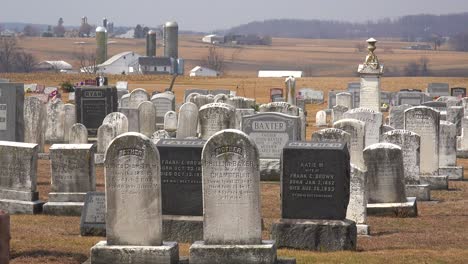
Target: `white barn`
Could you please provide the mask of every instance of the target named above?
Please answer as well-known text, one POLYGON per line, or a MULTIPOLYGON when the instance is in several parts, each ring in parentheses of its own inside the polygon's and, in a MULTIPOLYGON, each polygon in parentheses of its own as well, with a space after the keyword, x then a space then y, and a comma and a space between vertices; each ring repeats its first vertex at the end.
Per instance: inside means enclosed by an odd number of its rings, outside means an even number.
POLYGON ((219 72, 205 67, 199 66, 195 66, 190 72, 190 77, 217 77, 221 74, 219 72))
POLYGON ((127 52, 123 52, 115 55, 103 63, 97 66, 97 72, 104 74, 139 74, 138 63, 138 59, 142 56, 132 51, 127 52))
POLYGON ((299 78, 303 77, 303 72, 301 71, 284 71, 266 70, 260 70, 258 73, 258 77, 263 78, 273 77, 280 78, 292 77, 299 78))

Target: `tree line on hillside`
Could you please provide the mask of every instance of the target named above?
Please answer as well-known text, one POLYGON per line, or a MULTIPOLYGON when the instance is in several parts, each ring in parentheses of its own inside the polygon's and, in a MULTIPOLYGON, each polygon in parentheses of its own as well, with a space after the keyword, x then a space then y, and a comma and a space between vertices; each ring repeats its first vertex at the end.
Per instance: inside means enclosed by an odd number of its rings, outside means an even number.
POLYGON ((253 22, 232 28, 225 33, 231 34, 248 34, 269 35, 273 37, 301 38, 324 39, 345 39, 375 37, 384 37, 397 38, 408 42, 419 41, 433 42, 435 38, 453 37, 460 34, 468 31, 466 26, 468 23, 468 13, 462 13, 458 14, 438 15, 411 15, 393 19, 388 18, 375 21, 369 21, 365 23, 356 23, 325 20, 308 20, 286 19, 279 19, 253 22))

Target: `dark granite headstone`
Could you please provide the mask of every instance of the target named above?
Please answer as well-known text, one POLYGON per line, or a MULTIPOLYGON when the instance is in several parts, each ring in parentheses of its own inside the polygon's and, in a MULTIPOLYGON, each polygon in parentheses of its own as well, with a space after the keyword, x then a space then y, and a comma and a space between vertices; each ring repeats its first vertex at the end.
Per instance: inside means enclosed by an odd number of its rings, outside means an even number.
POLYGON ((161 167, 162 199, 162 213, 165 215, 178 215, 203 216, 202 180, 201 163, 201 155, 203 147, 206 141, 202 140, 168 139, 161 139, 156 145, 160 154, 161 167))
POLYGON ((80 236, 106 236, 106 223, 105 219, 106 213, 105 192, 88 192, 86 195, 84 205, 81 216, 80 227, 80 236))
POLYGON ((410 91, 402 90, 396 94, 396 100, 395 105, 400 105, 407 104, 413 106, 418 106, 422 104, 425 100, 425 94, 419 91, 410 91))
POLYGON ((24 84, 20 83, 0 83, 0 141, 9 141, 24 142, 24 119, 23 115, 24 101, 24 84))
POLYGON ((459 97, 464 98, 462 97, 466 97, 467 93, 466 92, 466 88, 462 87, 455 87, 451 89, 451 96, 459 97))
POLYGON ((342 143, 310 142, 290 142, 284 147, 282 158, 282 174, 281 179, 282 195, 282 219, 313 219, 344 220, 346 217, 346 213, 350 195, 350 158, 346 144, 342 143))
POLYGON ((350 82, 347 87, 348 91, 348 92, 352 94, 353 108, 358 108, 360 105, 360 93, 361 83, 359 82, 350 82))
POLYGON ((88 130, 88 134, 92 136, 97 136, 97 129, 101 126, 104 119, 108 114, 117 111, 118 103, 117 89, 114 87, 88 87, 84 88, 77 88, 75 92, 77 123, 83 124, 88 130))
POLYGON ((427 91, 430 95, 432 97, 448 96, 450 93, 449 88, 449 84, 447 83, 429 83, 428 86, 427 91))

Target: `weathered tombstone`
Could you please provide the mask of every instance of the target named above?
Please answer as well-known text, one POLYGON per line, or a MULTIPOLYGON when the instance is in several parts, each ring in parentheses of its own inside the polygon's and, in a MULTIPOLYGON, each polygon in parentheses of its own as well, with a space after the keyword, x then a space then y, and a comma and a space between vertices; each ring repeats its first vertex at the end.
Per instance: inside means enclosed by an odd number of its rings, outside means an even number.
POLYGON ((129 106, 127 107, 137 109, 140 104, 141 103, 147 101, 151 100, 150 99, 149 95, 146 90, 141 88, 137 88, 130 93, 129 100, 129 106))
POLYGON ((97 153, 102 154, 106 152, 108 146, 115 136, 116 132, 115 133, 115 129, 111 124, 107 123, 105 123, 99 127, 97 135, 97 153))
POLYGON ((88 132, 86 128, 83 124, 77 123, 71 127, 69 134, 69 144, 87 144, 88 142, 88 132))
POLYGON ((244 116, 252 115, 255 114, 255 110, 251 108, 252 109, 248 109, 240 108, 235 110, 235 129, 242 130, 242 120, 244 116))
POLYGON ((106 204, 104 192, 88 192, 85 197, 84 206, 81 214, 80 227, 80 236, 106 236, 106 223, 105 219, 106 213, 105 208, 106 204))
POLYGON ((165 215, 163 229, 164 239, 181 242, 192 242, 203 239, 203 209, 202 186, 202 169, 201 156, 203 147, 206 141, 202 140, 168 139, 160 139, 156 145, 160 154, 161 162, 162 213, 165 215))
POLYGON ((286 91, 286 100, 289 104, 294 105, 296 105, 296 79, 292 76, 288 77, 287 77, 285 81, 286 91))
POLYGON ((350 163, 348 150, 346 144, 340 143, 316 142, 289 142, 285 147, 282 154, 281 201, 281 220, 277 223, 273 223, 271 237, 278 243, 278 247, 326 251, 345 250, 352 250, 356 248, 356 227, 355 222, 346 219, 346 213, 349 200, 350 188, 350 163))
POLYGON ((397 145, 389 143, 378 143, 367 147, 364 151, 364 158, 367 169, 367 186, 369 194, 368 214, 387 215, 393 215, 405 217, 413 217, 417 216, 416 197, 407 198, 405 191, 405 181, 402 149, 397 145))
POLYGON ((160 139, 170 139, 171 137, 169 133, 165 130, 159 130, 155 132, 154 132, 152 136, 151 137, 152 142, 155 144, 157 144, 158 143, 160 139))
POLYGON ((382 142, 394 144, 398 146, 402 149, 405 184, 406 195, 409 197, 416 197, 420 201, 430 201, 430 190, 429 185, 420 183, 420 136, 412 131, 398 129, 382 134, 382 142))
POLYGON ((353 107, 352 95, 351 93, 344 92, 336 94, 336 105, 339 105, 347 107, 348 109, 352 109, 353 107))
POLYGON ((369 227, 367 224, 367 207, 368 201, 367 178, 367 173, 363 171, 358 168, 353 164, 351 164, 350 195, 349 203, 347 209, 346 215, 346 219, 356 222, 357 232, 358 235, 370 235, 369 227))
POLYGON ((350 159, 352 164, 353 164, 362 170, 366 170, 363 158, 363 152, 365 141, 365 128, 366 124, 364 122, 354 119, 343 119, 334 123, 333 127, 344 131, 350 134, 351 138, 350 149, 350 159))
POLYGON ((10 259, 10 241, 11 237, 10 228, 10 217, 7 211, 0 210, 0 263, 4 264, 8 264, 10 259))
POLYGON ((376 40, 371 38, 367 41, 369 45, 368 47, 369 53, 364 63, 359 65, 358 72, 361 76, 360 101, 360 107, 370 109, 376 112, 380 112, 381 103, 380 101, 381 91, 380 84, 384 69, 383 65, 380 65, 378 60, 374 53, 376 41, 376 40))
POLYGON ((199 94, 194 96, 189 96, 190 101, 187 102, 192 102, 196 104, 199 109, 203 106, 210 104, 214 102, 214 96, 210 95, 203 95, 199 94))
POLYGON ((447 111, 447 102, 435 101, 431 101, 429 102, 425 102, 421 104, 423 106, 430 107, 441 112, 443 111, 447 111))
POLYGON ((190 263, 276 263, 276 246, 274 241, 262 241, 261 218, 259 159, 259 153, 253 141, 245 134, 239 130, 229 129, 214 134, 208 141, 202 151, 203 195, 204 222, 203 241, 196 241, 190 248, 190 263))
POLYGON ((46 106, 39 98, 35 97, 26 97, 24 101, 24 143, 33 143, 38 144, 39 148, 38 150, 40 153, 44 153, 45 134, 46 106))
POLYGON ((347 86, 347 91, 352 94, 353 100, 353 107, 351 108, 356 108, 360 107, 360 95, 361 83, 359 82, 349 82, 347 86))
POLYGON ((149 137, 157 130, 156 125, 156 119, 157 113, 154 104, 148 101, 146 101, 139 104, 138 108, 138 112, 139 132, 148 137, 149 137))
POLYGON ((283 98, 283 89, 281 88, 271 88, 270 91, 270 102, 275 102, 277 98, 283 98))
POLYGON ((183 139, 189 137, 196 137, 197 135, 198 119, 199 121, 198 114, 198 107, 194 103, 188 102, 182 105, 179 110, 179 115, 177 129, 176 138, 183 139))
POLYGON ((122 97, 120 99, 118 106, 120 108, 128 108, 130 105, 130 94, 129 93, 122 95, 122 97))
POLYGON ((426 95, 423 93, 419 91, 401 91, 396 94, 396 105, 405 105, 405 104, 413 106, 418 106, 425 102, 426 100, 426 95))
POLYGON ((123 114, 127 117, 128 123, 128 132, 139 132, 139 127, 140 123, 139 118, 139 109, 137 108, 118 108, 119 112, 123 114))
POLYGON ((351 153, 351 135, 348 133, 340 129, 334 128, 326 128, 328 129, 323 129, 315 132, 312 134, 311 141, 314 142, 320 142, 341 143, 345 143, 347 144, 348 152, 351 153))
POLYGON ((118 105, 117 91, 115 87, 87 87, 85 88, 77 88, 75 92, 76 100, 76 111, 77 123, 82 123, 88 130, 89 136, 97 136, 97 130, 102 123, 105 117, 109 114, 117 111, 118 105))
POLYGON ((136 259, 141 263, 178 263, 178 244, 174 242, 162 242, 161 186, 160 163, 159 152, 149 138, 141 134, 129 132, 116 137, 111 143, 106 153, 105 162, 106 194, 106 231, 107 241, 98 242, 91 250, 91 264, 118 263, 131 263, 136 259))
POLYGON ((202 89, 188 89, 184 91, 184 100, 185 98, 184 102, 189 102, 189 100, 187 98, 190 94, 195 93, 203 95, 207 95, 209 92, 208 90, 202 89))
POLYGON ((300 109, 299 107, 299 116, 298 114, 300 121, 300 140, 302 141, 306 141, 306 136, 307 130, 306 132, 307 126, 307 120, 306 115, 301 107, 300 109))
POLYGON ((219 94, 215 96, 214 99, 214 103, 227 103, 229 96, 225 94, 219 94))
POLYGON ((419 106, 405 110, 405 129, 413 132, 419 135, 421 143, 420 152, 420 167, 421 183, 429 183, 432 189, 448 189, 448 181, 447 176, 439 176, 439 133, 440 113, 436 110, 432 108, 424 106, 419 106))
POLYGON ((336 94, 343 92, 346 92, 344 91, 335 91, 333 90, 328 92, 328 108, 331 109, 336 105, 336 94))
POLYGON ((177 113, 173 111, 170 111, 166 113, 164 117, 164 130, 165 130, 171 134, 175 135, 177 128, 178 123, 177 120, 177 113))
POLYGON ((451 96, 454 96, 460 98, 466 97, 467 93, 466 92, 466 88, 464 87, 455 87, 451 89, 451 96))
POLYGON ((406 104, 400 104, 402 105, 393 106, 390 108, 389 119, 389 125, 395 128, 396 129, 404 129, 404 111, 407 109, 411 108, 413 106, 406 104))
POLYGON ((302 88, 298 90, 305 103, 316 104, 320 104, 324 102, 324 95, 323 91, 320 91, 309 88, 302 88))
POLYGON ((333 123, 338 121, 344 118, 343 116, 345 112, 347 112, 349 109, 347 107, 339 105, 335 105, 337 106, 333 106, 332 115, 332 121, 333 123))
POLYGON ((39 194, 37 190, 37 178, 36 174, 37 168, 37 160, 38 148, 37 144, 24 143, 5 141, 0 141, 0 207, 12 214, 36 214, 42 211, 43 202, 39 200, 39 194))
POLYGON ((45 139, 49 142, 64 142, 64 105, 60 99, 57 98, 52 100, 47 103, 47 109, 46 130, 45 139))
POLYGON ((237 109, 252 109, 255 107, 256 103, 255 99, 247 98, 238 96, 234 96, 227 99, 226 103, 232 106, 237 109))
POLYGON ((68 142, 69 141, 69 137, 72 126, 76 123, 77 118, 76 117, 76 109, 75 105, 71 104, 64 104, 63 108, 64 114, 64 125, 63 123, 64 131, 64 142, 68 142))
POLYGON ((206 140, 210 137, 217 132, 222 130, 231 128, 235 128, 235 109, 231 106, 226 104, 220 103, 211 103, 201 107, 199 111, 200 137, 206 140))
POLYGON ((115 129, 115 133, 114 137, 124 133, 129 132, 128 127, 128 118, 123 114, 119 112, 115 112, 108 114, 104 119, 102 123, 103 124, 107 124, 114 128, 115 129))
POLYGON ((448 96, 450 93, 449 88, 449 84, 447 83, 429 83, 428 86, 427 91, 430 95, 432 97, 448 96))
POLYGON ((449 180, 462 180, 464 176, 463 174, 464 168, 460 166, 457 166, 457 155, 456 151, 457 139, 457 133, 455 124, 445 121, 440 121, 439 140, 439 175, 448 175, 449 180))
POLYGON ((318 127, 322 127, 327 126, 327 116, 325 111, 318 111, 316 114, 316 126, 318 127))
POLYGON ((294 116, 298 116, 299 114, 299 108, 295 106, 285 102, 274 102, 266 104, 260 105, 259 110, 259 112, 274 112, 286 114, 294 116))
POLYGON ((52 215, 61 215, 80 216, 82 210, 86 193, 87 192, 96 190, 96 180, 94 164, 94 155, 95 149, 92 144, 55 144, 50 147, 51 169, 51 191, 48 196, 49 200, 43 207, 44 213, 52 215))
POLYGON ((175 98, 174 94, 167 92, 163 92, 165 93, 161 93, 154 95, 151 99, 151 101, 154 105, 156 109, 156 123, 158 124, 158 128, 162 128, 164 123, 164 117, 167 112, 171 111, 175 111, 175 98))
POLYGON ((454 124, 455 124, 457 131, 457 136, 461 136, 462 120, 464 116, 464 110, 463 106, 452 106, 447 109, 447 114, 446 121, 450 122, 454 124))
POLYGON ((467 158, 468 156, 468 116, 464 116, 462 120, 462 129, 461 136, 457 137, 457 157, 462 158, 467 158))
POLYGON ((382 113, 369 109, 365 108, 357 108, 350 110, 343 114, 343 118, 349 118, 356 119, 362 121, 366 123, 365 130, 366 128, 365 143, 366 147, 379 142, 380 140, 381 129, 383 122, 383 117, 382 113))

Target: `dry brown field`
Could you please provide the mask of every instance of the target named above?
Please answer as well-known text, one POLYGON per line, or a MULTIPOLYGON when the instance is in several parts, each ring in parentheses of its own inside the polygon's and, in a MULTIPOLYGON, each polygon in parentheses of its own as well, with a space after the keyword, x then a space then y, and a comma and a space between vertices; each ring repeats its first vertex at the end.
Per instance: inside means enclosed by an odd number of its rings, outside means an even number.
MULTIPOLYGON (((365 44, 365 40, 327 40, 274 38, 272 46, 252 46, 218 47, 219 52, 223 55, 226 67, 225 74, 231 76, 244 76, 255 77, 259 69, 292 70, 303 70, 309 77, 324 76, 354 76, 358 64, 365 59, 366 51, 358 52, 356 46, 365 44)), ((388 75, 399 75, 408 63, 419 61, 423 56, 429 60, 429 68, 435 76, 463 76, 468 74, 468 52, 450 52, 446 46, 437 51, 428 51, 406 50, 404 48, 416 43, 401 42, 392 40, 382 39, 378 44, 377 54, 382 63, 386 65, 388 75)), ((22 37, 19 44, 25 50, 34 54, 40 60, 64 60, 72 63, 77 70, 80 66, 79 62, 74 55, 83 49, 88 52, 95 52, 95 39, 61 38, 38 38, 22 37), (78 42, 85 42, 85 44, 75 44, 78 42)), ((179 56, 186 60, 185 71, 187 72, 206 58, 209 45, 201 42, 201 36, 181 35, 179 45, 179 56)), ((109 57, 124 51, 132 51, 145 55, 145 41, 133 39, 110 39, 111 43, 108 48, 109 57)), ((162 47, 158 46, 157 54, 162 54, 162 47)))

